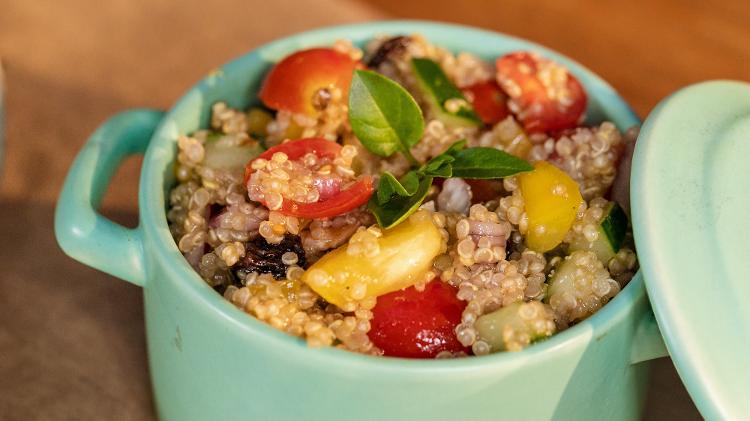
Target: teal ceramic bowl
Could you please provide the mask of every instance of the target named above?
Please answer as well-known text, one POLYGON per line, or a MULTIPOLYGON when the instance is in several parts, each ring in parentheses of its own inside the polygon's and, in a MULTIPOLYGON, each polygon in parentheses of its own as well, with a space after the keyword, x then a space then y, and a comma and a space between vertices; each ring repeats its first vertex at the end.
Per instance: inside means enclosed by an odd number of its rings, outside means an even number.
POLYGON ((534 50, 566 64, 585 86, 591 98, 588 113, 590 120, 609 119, 622 129, 640 123, 626 103, 607 83, 574 61, 533 43, 501 34, 461 26, 416 21, 391 21, 325 28, 288 37, 263 46, 214 71, 196 85, 167 112, 134 109, 112 117, 94 133, 76 159, 65 182, 56 213, 56 235, 64 251, 81 262, 143 287, 150 369, 159 416, 166 420, 246 419, 269 420, 471 420, 511 419, 627 420, 638 418, 643 405, 650 359, 666 354, 648 302, 640 274, 598 313, 578 325, 521 352, 451 360, 413 360, 371 357, 333 349, 309 349, 302 341, 275 330, 235 308, 203 282, 182 257, 170 235, 165 217, 165 198, 172 185, 177 136, 207 126, 211 103, 221 100, 240 108, 256 103, 255 94, 266 70, 276 61, 299 48, 331 44, 338 38, 348 38, 361 45, 378 33, 421 33, 437 44, 455 51, 470 51, 486 59, 517 49, 534 50), (130 154, 144 154, 139 193, 140 226, 129 230, 104 218, 95 211, 115 169, 130 154))

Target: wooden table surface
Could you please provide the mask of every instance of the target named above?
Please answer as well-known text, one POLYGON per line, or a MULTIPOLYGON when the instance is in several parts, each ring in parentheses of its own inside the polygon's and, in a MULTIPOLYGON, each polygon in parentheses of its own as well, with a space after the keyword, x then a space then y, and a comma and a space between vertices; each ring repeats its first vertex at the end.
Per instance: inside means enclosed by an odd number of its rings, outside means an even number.
MULTIPOLYGON (((453 21, 497 30, 537 41, 577 59, 612 83, 643 117, 662 97, 687 84, 713 78, 750 79, 750 4, 746 0, 718 1, 548 1, 542 2, 481 0, 414 2, 383 0, 364 2, 321 0, 312 2, 236 0, 196 1, 94 0, 44 1, 0 0, 0 55, 6 67, 8 88, 6 154, 0 186, 0 323, 0 420, 145 420, 154 419, 145 350, 140 290, 66 258, 57 247, 52 234, 53 207, 68 166, 89 133, 110 114, 132 107, 168 108, 187 87, 218 65, 262 43, 292 32, 337 23, 401 17, 453 21)), ((668 358, 656 361, 645 419, 700 419, 668 358)), ((137 158, 121 167, 103 205, 105 214, 130 225, 136 223, 137 158)))

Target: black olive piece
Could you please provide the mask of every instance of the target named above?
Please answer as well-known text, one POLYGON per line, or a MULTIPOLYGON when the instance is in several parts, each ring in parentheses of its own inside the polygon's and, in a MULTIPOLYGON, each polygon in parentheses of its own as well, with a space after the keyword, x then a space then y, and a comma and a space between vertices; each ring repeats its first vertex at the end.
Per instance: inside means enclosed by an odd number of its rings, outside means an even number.
POLYGON ((289 252, 294 252, 298 257, 297 265, 301 267, 305 268, 307 263, 304 251, 302 247, 300 237, 295 235, 287 234, 280 244, 269 244, 261 235, 245 244, 245 256, 236 263, 233 267, 237 273, 242 272, 246 274, 254 272, 271 274, 276 279, 281 279, 285 278, 288 267, 282 261, 283 254, 289 252))
POLYGON ((396 36, 383 42, 371 57, 366 62, 367 66, 374 69, 384 62, 388 60, 389 56, 403 52, 406 48, 410 40, 410 38, 406 36, 396 36))

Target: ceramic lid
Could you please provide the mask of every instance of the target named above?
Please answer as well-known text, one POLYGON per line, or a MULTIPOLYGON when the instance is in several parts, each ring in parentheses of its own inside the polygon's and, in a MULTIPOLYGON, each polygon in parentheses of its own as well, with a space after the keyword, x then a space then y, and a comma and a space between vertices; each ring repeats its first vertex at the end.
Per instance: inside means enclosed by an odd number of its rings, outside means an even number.
POLYGON ((690 86, 662 101, 646 120, 638 140, 633 160, 631 180, 631 201, 636 245, 650 300, 669 352, 686 387, 703 416, 709 419, 746 419, 750 413, 750 375, 747 371, 750 360, 750 247, 745 248, 746 240, 750 245, 750 84, 730 81, 713 81, 690 86))

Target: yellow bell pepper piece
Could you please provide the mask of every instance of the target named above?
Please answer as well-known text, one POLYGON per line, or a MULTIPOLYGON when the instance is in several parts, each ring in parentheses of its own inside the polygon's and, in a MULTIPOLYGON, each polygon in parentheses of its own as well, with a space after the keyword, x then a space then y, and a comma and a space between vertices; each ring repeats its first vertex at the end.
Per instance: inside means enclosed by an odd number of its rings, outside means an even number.
POLYGON ((525 209, 528 220, 528 228, 526 236, 526 244, 531 249, 540 252, 548 251, 560 244, 575 220, 577 212, 583 201, 578 184, 564 172, 546 161, 539 161, 534 164, 535 171, 519 174, 519 185, 525 204, 525 209))
POLYGON ((375 230, 380 236, 371 234, 372 230, 359 231, 348 243, 325 255, 308 269, 301 279, 327 301, 345 309, 353 303, 371 297, 375 297, 411 286, 423 279, 432 266, 433 259, 439 254, 443 240, 439 230, 432 221, 432 216, 430 212, 422 210, 417 212, 398 225, 381 233, 375 230))

